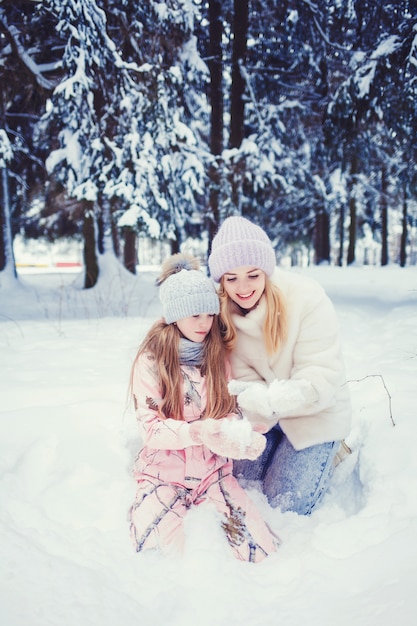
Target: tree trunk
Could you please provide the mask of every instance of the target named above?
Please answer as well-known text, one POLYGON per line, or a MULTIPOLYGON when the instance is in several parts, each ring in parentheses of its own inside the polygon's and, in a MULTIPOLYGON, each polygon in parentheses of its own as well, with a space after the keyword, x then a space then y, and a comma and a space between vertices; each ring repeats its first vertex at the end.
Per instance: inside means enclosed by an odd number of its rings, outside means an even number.
POLYGON ((137 238, 136 234, 134 230, 130 228, 126 228, 124 231, 124 252, 123 256, 124 260, 124 265, 127 270, 133 274, 136 274, 137 257, 137 253, 136 244, 137 238))
MULTIPOLYGON (((240 66, 245 63, 247 47, 248 17, 248 0, 234 0, 233 37, 232 66, 231 70, 230 125, 230 135, 229 144, 231 148, 240 148, 244 137, 244 99, 245 83, 240 66)), ((244 166, 239 158, 232 167, 231 178, 231 198, 232 204, 240 213, 242 212, 241 201, 241 190, 244 173, 244 166)))
POLYGON ((389 260, 388 249, 388 217, 387 194, 387 181, 386 172, 384 167, 382 167, 381 184, 381 252, 381 266, 387 265, 389 260))
POLYGON ((349 212, 350 216, 349 233, 349 240, 347 256, 347 264, 349 265, 355 262, 356 235, 357 231, 357 213, 356 200, 355 196, 351 193, 349 200, 349 212))
POLYGON ((91 204, 91 210, 85 210, 83 226, 84 248, 83 252, 85 268, 84 288, 88 289, 94 287, 97 282, 99 274, 99 270, 96 247, 96 233, 93 208, 91 204))
POLYGON ((403 201, 402 224, 401 240, 400 249, 400 266, 405 268, 407 257, 406 247, 407 241, 407 227, 408 215, 407 196, 406 185, 404 182, 403 189, 403 201))
MULTIPOLYGON (((210 74, 210 94, 211 116, 210 144, 211 154, 215 157, 221 155, 223 148, 223 141, 224 125, 223 68, 222 37, 223 31, 221 10, 222 6, 221 0, 209 0, 209 35, 210 39, 209 46, 210 50, 208 63, 210 74)), ((209 213, 207 217, 208 245, 208 254, 210 254, 212 241, 220 223, 220 175, 218 159, 214 158, 209 170, 209 213)))
POLYGON ((180 252, 181 250, 182 237, 182 233, 178 227, 175 227, 175 239, 171 239, 170 241, 171 247, 171 254, 176 254, 180 252))
POLYGON ((209 7, 209 16, 210 22, 209 33, 210 39, 209 50, 210 58, 208 63, 210 74, 210 94, 211 116, 211 126, 210 143, 211 153, 215 155, 221 155, 223 148, 223 134, 224 126, 223 122, 224 110, 223 85, 223 69, 222 36, 223 32, 221 8, 222 4, 221 0, 210 0, 209 7))
POLYGON ((344 230, 345 210, 345 206, 342 200, 340 209, 340 213, 339 234, 339 247, 338 264, 341 268, 343 266, 344 248, 344 230))
POLYGON ((117 258, 120 258, 120 241, 119 234, 117 226, 114 222, 114 220, 112 220, 111 227, 111 236, 113 249, 115 254, 117 258))
POLYGON ((349 211, 350 215, 349 234, 349 240, 347 258, 347 264, 349 265, 355 262, 356 241, 357 235, 357 211, 356 192, 355 188, 356 184, 356 178, 358 170, 356 156, 353 155, 351 165, 350 185, 349 196, 349 211))
POLYGON ((245 83, 240 68, 240 64, 244 64, 246 56, 247 46, 248 18, 248 0, 234 0, 233 39, 232 64, 231 105, 230 115, 231 119, 230 124, 230 148, 239 148, 244 137, 244 99, 245 83))
POLYGON ((317 265, 323 262, 330 262, 330 234, 329 236, 330 225, 329 216, 326 210, 323 208, 316 214, 315 231, 315 261, 317 265))
POLYGON ((5 224, 3 206, 3 202, 0 202, 0 272, 3 271, 6 266, 5 240, 5 224))
POLYGON ((17 275, 13 247, 13 238, 11 220, 11 211, 9 190, 8 177, 8 168, 4 165, 1 169, 2 191, 2 201, 3 211, 0 217, 0 223, 2 227, 2 247, 0 259, 0 271, 5 271, 16 278, 17 275))

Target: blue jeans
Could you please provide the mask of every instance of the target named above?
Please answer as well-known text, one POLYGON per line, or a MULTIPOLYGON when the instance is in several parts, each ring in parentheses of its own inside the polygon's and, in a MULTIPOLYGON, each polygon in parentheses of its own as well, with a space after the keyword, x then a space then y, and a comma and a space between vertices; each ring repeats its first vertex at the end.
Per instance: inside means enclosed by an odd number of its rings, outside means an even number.
POLYGON ((339 442, 328 442, 298 451, 291 444, 278 425, 266 433, 267 443, 265 449, 261 456, 254 461, 242 460, 234 462, 234 475, 243 483, 247 485, 249 481, 257 481, 271 506, 280 508, 282 512, 293 511, 301 515, 309 515, 320 501, 326 490, 333 472, 335 455, 339 447, 339 442))

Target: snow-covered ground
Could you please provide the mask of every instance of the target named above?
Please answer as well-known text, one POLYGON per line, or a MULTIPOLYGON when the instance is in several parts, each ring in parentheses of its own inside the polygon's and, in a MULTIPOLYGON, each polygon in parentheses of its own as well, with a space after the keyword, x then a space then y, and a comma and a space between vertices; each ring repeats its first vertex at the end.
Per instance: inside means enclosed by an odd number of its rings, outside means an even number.
POLYGON ((0 276, 0 621, 3 626, 192 626, 393 626, 414 626, 417 618, 416 584, 417 580, 417 268, 315 267, 299 270, 320 280, 334 301, 341 323, 346 363, 354 410, 353 430, 348 441, 355 452, 336 471, 332 487, 321 507, 309 519, 271 509, 260 494, 252 492, 266 519, 284 541, 278 553, 257 566, 236 561, 221 535, 211 509, 191 510, 187 522, 187 545, 183 558, 134 553, 130 542, 127 513, 136 489, 130 473, 133 458, 140 444, 132 411, 125 406, 130 365, 139 342, 152 321, 161 313, 154 285, 155 269, 140 272, 135 279, 105 262, 101 286, 85 292, 80 289, 81 276, 74 273, 22 273, 17 284, 0 276))

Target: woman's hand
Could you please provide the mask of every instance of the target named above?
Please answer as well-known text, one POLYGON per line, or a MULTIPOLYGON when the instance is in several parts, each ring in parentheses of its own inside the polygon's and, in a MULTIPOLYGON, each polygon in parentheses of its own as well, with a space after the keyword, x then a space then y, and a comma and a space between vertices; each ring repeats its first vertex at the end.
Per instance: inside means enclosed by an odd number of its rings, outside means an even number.
MULTIPOLYGON (((303 379, 284 379, 280 380, 276 379, 268 387, 266 384, 258 382, 250 382, 230 381, 228 386, 229 392, 233 395, 237 395, 237 401, 240 408, 252 416, 257 415, 270 420, 276 423, 280 418, 301 413, 306 405, 310 405, 317 400, 317 393, 310 381, 303 379)), ((251 416, 251 421, 254 421, 251 416)))
POLYGON ((257 382, 250 382, 231 380, 228 384, 229 394, 237 396, 237 402, 240 408, 246 411, 268 418, 273 417, 273 411, 268 396, 268 388, 265 383, 257 382))

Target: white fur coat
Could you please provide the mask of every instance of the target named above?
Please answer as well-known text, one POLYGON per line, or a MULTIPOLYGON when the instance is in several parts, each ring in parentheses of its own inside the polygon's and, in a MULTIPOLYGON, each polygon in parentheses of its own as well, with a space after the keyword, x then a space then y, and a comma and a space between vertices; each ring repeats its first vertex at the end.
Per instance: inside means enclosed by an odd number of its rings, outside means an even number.
POLYGON ((268 355, 263 341, 262 330, 266 312, 265 298, 261 298, 259 305, 244 317, 236 313, 233 317, 238 333, 238 339, 231 360, 233 378, 242 381, 263 381, 269 386, 274 379, 309 381, 312 386, 312 394, 307 394, 306 401, 286 409, 286 414, 279 414, 279 424, 286 435, 296 449, 301 449, 328 441, 343 439, 349 433, 351 414, 349 391, 346 384, 344 366, 341 353, 339 327, 334 307, 322 288, 316 281, 291 272, 276 269, 271 279, 279 286, 285 302, 288 322, 288 337, 275 354, 268 355))

